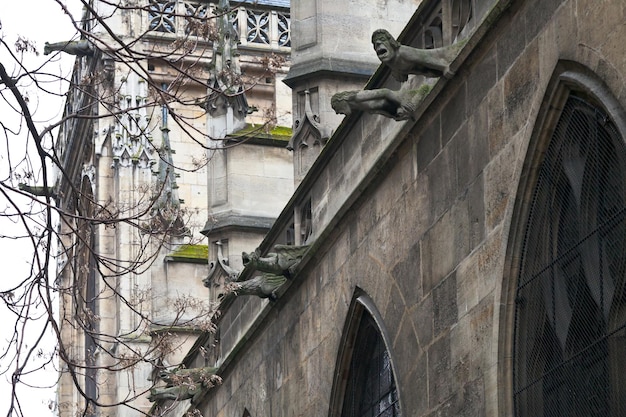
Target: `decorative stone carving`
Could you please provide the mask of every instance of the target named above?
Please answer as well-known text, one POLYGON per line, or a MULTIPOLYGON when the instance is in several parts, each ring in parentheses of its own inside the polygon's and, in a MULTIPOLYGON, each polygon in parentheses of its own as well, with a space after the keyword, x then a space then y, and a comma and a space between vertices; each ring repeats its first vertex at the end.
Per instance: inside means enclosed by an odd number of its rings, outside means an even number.
POLYGON ((57 197, 54 191, 54 187, 34 186, 29 185, 24 183, 18 183, 18 187, 20 190, 35 196, 39 196, 44 197, 48 196, 53 199, 57 198, 57 197))
POLYGON ((209 66, 208 95, 206 106, 207 111, 212 115, 219 115, 224 112, 230 106, 239 118, 246 118, 249 108, 244 92, 244 88, 241 76, 241 71, 239 63, 238 36, 233 26, 232 17, 228 0, 220 0, 218 7, 216 7, 218 39, 213 44, 213 53, 212 60, 209 66))
POLYGON ((355 111, 363 111, 369 113, 380 114, 398 121, 403 120, 412 119, 417 106, 430 91, 432 87, 426 84, 415 90, 407 90, 395 91, 385 88, 381 89, 349 91, 337 93, 331 99, 331 105, 337 114, 344 114, 348 116, 355 111))
POLYGON ((171 146, 169 138, 168 117, 168 110, 166 105, 162 105, 162 122, 161 126, 162 140, 161 147, 159 150, 160 157, 158 163, 158 168, 156 185, 153 191, 153 197, 154 201, 150 211, 151 217, 150 226, 151 232, 166 232, 172 236, 179 236, 189 235, 189 229, 185 226, 185 222, 182 215, 181 205, 183 201, 179 199, 178 190, 171 146))
POLYGON ((169 400, 178 401, 190 399, 195 404, 204 391, 222 382, 221 378, 215 374, 218 368, 208 367, 204 368, 178 369, 171 371, 164 370, 160 372, 158 376, 162 380, 167 383, 166 387, 155 387, 150 390, 150 394, 147 399, 152 402, 163 400, 169 400))
POLYGON ((277 291, 287 280, 292 278, 295 273, 295 269, 310 246, 274 245, 275 252, 270 253, 261 258, 259 249, 251 253, 242 252, 242 258, 245 268, 252 269, 265 273, 261 275, 245 281, 232 281, 225 286, 226 290, 231 294, 236 296, 245 295, 253 295, 262 298, 268 298, 272 301, 277 300, 277 291))
POLYGON ((192 401, 197 400, 202 391, 202 385, 181 385, 179 386, 161 388, 152 388, 147 399, 151 402, 166 400, 178 401, 192 399, 192 401))
POLYGON ((91 56, 94 54, 95 50, 92 44, 87 40, 81 40, 77 41, 65 41, 61 42, 51 43, 46 42, 44 46, 44 55, 48 55, 54 51, 58 51, 73 55, 80 57, 85 56, 91 56))
POLYGON ((373 32, 372 39, 373 47, 382 63, 391 68, 392 76, 398 81, 403 82, 407 80, 409 74, 423 75, 429 77, 438 77, 442 75, 447 78, 451 78, 455 74, 450 70, 449 66, 465 42, 458 42, 449 46, 432 49, 420 49, 400 44, 387 30, 379 29, 373 32))
POLYGON ((295 269, 308 249, 308 245, 301 246, 283 245, 274 245, 275 252, 269 253, 264 257, 260 257, 260 252, 258 248, 254 252, 250 253, 242 252, 242 258, 244 266, 258 271, 276 275, 280 275, 290 279, 295 272, 295 269))
POLYGON ((142 168, 148 168, 156 163, 155 149, 151 142, 152 138, 148 127, 150 119, 147 113, 147 100, 148 90, 146 81, 142 79, 134 72, 130 72, 126 77, 121 79, 118 96, 118 103, 120 115, 115 121, 115 130, 111 140, 114 165, 123 167, 136 165, 142 168))
POLYGON ((205 287, 210 288, 212 285, 217 286, 236 281, 241 271, 235 269, 230 266, 228 259, 223 256, 222 244, 221 240, 213 243, 217 246, 217 261, 209 261, 209 272, 206 278, 203 279, 203 283, 205 287), (219 276, 225 276, 224 282, 220 283, 219 276))
POLYGON ((328 126, 322 124, 319 115, 313 112, 311 102, 311 95, 309 90, 304 91, 304 103, 305 105, 304 112, 295 122, 295 128, 292 137, 287 145, 287 149, 292 150, 296 149, 299 144, 312 145, 308 143, 311 138, 313 142, 318 141, 321 145, 325 145, 332 133, 332 129, 328 126))
POLYGON ((176 29, 176 2, 169 0, 150 0, 148 6, 149 30, 168 33, 175 33, 176 29))
POLYGON ((226 288, 232 293, 237 296, 244 295, 250 295, 257 296, 261 298, 268 298, 272 301, 276 301, 277 297, 277 291, 288 279, 283 275, 267 274, 263 274, 249 280, 240 282, 234 282, 227 285, 226 288))

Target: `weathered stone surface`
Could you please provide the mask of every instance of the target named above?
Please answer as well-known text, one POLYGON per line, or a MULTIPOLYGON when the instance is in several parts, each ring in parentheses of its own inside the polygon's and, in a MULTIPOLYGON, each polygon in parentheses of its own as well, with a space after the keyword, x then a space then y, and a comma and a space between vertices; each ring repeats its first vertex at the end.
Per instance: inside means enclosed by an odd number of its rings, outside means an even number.
POLYGON ((533 39, 540 33, 553 18, 553 16, 557 8, 561 6, 563 0, 533 0, 526 3, 524 8, 524 12, 526 15, 526 29, 525 33, 526 39, 533 39))
POLYGON ((413 314, 416 332, 420 346, 427 346, 432 342, 434 333, 434 311, 433 298, 431 294, 428 294, 418 305, 412 309, 412 314, 413 314))
POLYGON ((441 116, 437 115, 420 134, 417 139, 417 149, 416 156, 417 160, 418 172, 422 173, 440 151, 441 147, 441 116))
POLYGON ((466 120, 468 114, 467 99, 467 88, 465 83, 457 87, 456 92, 441 111, 442 123, 442 136, 441 138, 443 147, 447 143, 466 120))
POLYGON ((432 344, 428 350, 428 376, 430 389, 429 392, 429 405, 432 406, 443 403, 453 393, 451 384, 452 378, 452 374, 450 364, 450 340, 448 335, 445 335, 432 344))
POLYGON ((506 135, 515 135, 528 121, 529 110, 532 99, 537 96, 538 90, 537 88, 539 79, 539 54, 538 41, 536 40, 527 46, 506 75, 504 81, 504 103, 506 111, 506 135))
POLYGON ((424 295, 429 292, 440 283, 442 279, 446 276, 454 269, 456 262, 456 257, 455 236, 456 232, 455 225, 451 220, 453 215, 448 210, 439 220, 424 236, 422 243, 422 259, 423 277, 422 282, 424 295))
MULTIPOLYGON (((487 36, 436 99, 421 120, 403 130, 403 143, 392 150, 387 148, 398 131, 388 125, 386 118, 368 115, 354 121, 346 141, 329 159, 329 163, 314 181, 312 199, 318 205, 319 221, 331 217, 348 193, 357 192, 360 198, 337 222, 301 278, 305 281, 296 290, 305 293, 285 299, 248 343, 256 364, 272 371, 272 384, 266 383, 273 415, 328 415, 333 372, 345 372, 345 368, 335 368, 353 294, 367 293, 380 314, 382 326, 388 330, 403 414, 417 417, 450 415, 471 416, 503 415, 500 380, 510 351, 501 352, 502 340, 498 323, 510 300, 500 293, 504 280, 515 280, 504 268, 513 214, 524 162, 539 109, 558 56, 585 60, 611 84, 619 85, 608 65, 620 73, 626 72, 626 61, 621 54, 617 35, 624 28, 602 29, 597 11, 590 11, 594 21, 584 22, 584 29, 610 34, 601 42, 584 35, 596 52, 581 52, 578 30, 571 26, 582 16, 572 0, 542 4, 534 0, 514 2, 503 20, 492 27, 487 36), (539 17, 545 23, 529 22, 530 16, 545 12, 552 15, 539 17), (356 175, 372 174, 374 180, 360 183, 356 175), (272 350, 272 343, 283 345, 282 357, 272 350), (391 157, 380 162, 387 150, 391 157)), ((248 395, 259 395, 246 384, 230 401, 244 403, 248 395)), ((232 364, 240 379, 257 368, 246 365, 232 364)), ((616 0, 606 0, 623 13, 625 6, 616 0)), ((255 415, 267 410, 255 403, 255 415)))
POLYGON ((469 318, 470 348, 470 360, 472 364, 470 371, 470 378, 479 378, 495 363, 494 346, 492 340, 494 317, 494 305, 492 296, 488 296, 481 300, 480 304, 472 311, 469 318))
POLYGON ((441 333, 448 330, 457 320, 458 313, 457 304, 457 290, 456 275, 453 271, 439 286, 433 289, 433 314, 435 338, 441 333))
POLYGON ((400 289, 407 306, 415 306, 422 295, 421 291, 422 287, 421 282, 421 252, 419 243, 415 243, 410 249, 409 252, 404 259, 396 264, 392 270, 392 274, 395 279, 395 281, 400 289))
POLYGON ((406 309, 403 297, 397 285, 393 281, 390 283, 391 287, 389 300, 384 311, 384 315, 387 319, 387 328, 393 338, 399 330, 403 318, 405 314, 406 309))
POLYGON ((485 203, 486 229, 488 233, 502 221, 511 193, 515 190, 513 182, 513 178, 518 152, 518 148, 514 142, 509 144, 505 150, 490 162, 485 171, 485 185, 484 189, 485 195, 485 203))
POLYGON ((428 168, 427 176, 429 189, 430 193, 429 198, 433 218, 438 218, 443 212, 449 208, 454 198, 457 189, 456 172, 454 166, 454 155, 453 150, 449 147, 445 147, 432 162, 428 168))
POLYGON ((457 410, 454 414, 461 417, 485 417, 485 394, 484 396, 485 388, 482 378, 479 378, 463 385, 462 390, 457 395, 458 397, 456 401, 455 407, 457 410))
POLYGON ((488 118, 487 105, 480 105, 474 112, 469 119, 467 124, 461 129, 457 133, 453 139, 453 145, 457 147, 456 161, 457 177, 461 193, 469 183, 473 182, 478 175, 482 172, 489 160, 489 146, 487 133, 488 118))
POLYGON ((525 37, 520 35, 525 33, 526 21, 526 16, 516 10, 511 9, 498 23, 498 27, 506 27, 508 32, 515 35, 500 37, 497 42, 497 53, 498 61, 497 65, 498 71, 498 78, 503 77, 513 62, 517 59, 519 55, 525 47, 525 37))
POLYGON ((399 388, 404 408, 405 414, 417 416, 425 414, 429 407, 428 388, 427 355, 423 354, 417 357, 415 368, 406 374, 404 380, 400 381, 399 388))
POLYGON ((487 132, 489 143, 489 153, 491 158, 498 154, 510 139, 510 137, 505 134, 505 124, 506 120, 505 115, 504 101, 503 86, 504 82, 500 81, 496 85, 487 95, 488 117, 488 125, 487 132))
POLYGON ((468 213, 469 223, 469 246, 471 251, 479 245, 483 241, 485 234, 485 221, 484 198, 484 185, 483 176, 479 175, 476 179, 469 187, 467 194, 468 213))
POLYGON ((484 51, 479 57, 476 57, 476 65, 469 74, 466 82, 467 86, 468 108, 470 112, 474 111, 487 96, 487 92, 494 86, 498 79, 497 67, 497 61, 496 48, 493 46, 484 51))

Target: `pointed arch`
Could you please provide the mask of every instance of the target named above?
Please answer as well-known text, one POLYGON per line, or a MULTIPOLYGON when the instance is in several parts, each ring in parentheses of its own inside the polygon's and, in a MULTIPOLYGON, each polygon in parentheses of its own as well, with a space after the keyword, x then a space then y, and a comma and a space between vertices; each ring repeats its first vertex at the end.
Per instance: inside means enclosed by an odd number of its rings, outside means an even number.
POLYGON ((500 386, 510 388, 501 390, 502 415, 528 416, 623 415, 626 411, 625 345, 626 319, 626 151, 626 119, 619 103, 600 80, 588 69, 572 62, 561 62, 557 67, 540 112, 527 154, 515 207, 507 254, 508 283, 504 283, 503 288, 508 297, 501 326, 500 355, 501 360, 500 386))
POLYGON ((344 329, 335 370, 329 417, 359 417, 370 416, 401 417, 400 400, 395 378, 396 373, 389 337, 381 316, 370 297, 357 288, 351 304, 344 329))

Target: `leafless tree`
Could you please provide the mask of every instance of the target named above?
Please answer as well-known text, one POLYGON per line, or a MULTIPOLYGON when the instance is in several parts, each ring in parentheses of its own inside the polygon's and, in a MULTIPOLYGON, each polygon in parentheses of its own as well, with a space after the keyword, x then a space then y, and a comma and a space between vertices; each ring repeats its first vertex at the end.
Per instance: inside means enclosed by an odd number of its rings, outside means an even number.
MULTIPOLYGON (((72 382, 81 414, 90 416, 97 408, 127 406, 146 412, 134 405, 137 398, 145 397, 149 387, 137 385, 125 398, 97 394, 103 379, 116 372, 130 372, 139 365, 158 370, 179 364, 166 362, 176 345, 175 330, 182 327, 211 331, 215 307, 198 298, 180 296, 167 305, 173 311, 167 324, 154 318, 148 305, 153 302, 151 289, 139 286, 122 292, 126 277, 143 275, 170 250, 194 242, 193 221, 203 216, 181 204, 176 193, 176 173, 200 170, 206 163, 217 138, 208 137, 204 123, 212 101, 239 102, 242 112, 250 109, 242 94, 273 75, 284 63, 275 55, 260 55, 249 62, 248 76, 244 76, 234 67, 220 68, 219 75, 207 69, 220 33, 220 18, 231 15, 231 9, 209 8, 205 2, 184 10, 174 2, 130 0, 81 0, 83 16, 73 16, 63 0, 48 0, 64 11, 67 20, 53 24, 74 26, 75 37, 41 47, 22 37, 0 39, 1 52, 10 59, 0 62, 0 95, 7 112, 0 113, 0 127, 6 152, 2 160, 4 178, 0 178, 1 212, 2 229, 0 240, 14 242, 17 249, 30 255, 30 269, 1 287, 0 298, 11 314, 12 330, 0 352, 0 369, 13 384, 7 416, 24 415, 19 386, 44 367, 58 369, 60 377, 72 382), (91 170, 101 169, 103 163, 120 164, 119 158, 127 158, 132 166, 142 165, 155 174, 135 183, 132 199, 108 197, 95 188, 91 170), (38 97, 55 96, 65 98, 65 106, 57 119, 42 123, 37 120, 38 104, 27 91, 36 88, 38 97), (121 305, 134 316, 124 332, 107 323, 96 303, 107 299, 121 305), (168 133, 173 130, 197 147, 197 159, 177 165, 171 155, 168 133), (71 75, 52 71, 61 53, 76 55, 71 75), (125 235, 132 250, 118 251, 100 249, 125 235), (45 53, 44 62, 30 67, 24 57, 45 53), (144 90, 124 90, 131 80, 144 90), (148 337, 150 341, 138 349, 136 340, 148 337), (173 33, 169 33, 176 21, 185 23, 173 33), (98 147, 111 152, 104 156, 98 147), (68 91, 58 91, 63 84, 68 91)), ((266 126, 273 124, 274 114, 258 116, 266 126)))

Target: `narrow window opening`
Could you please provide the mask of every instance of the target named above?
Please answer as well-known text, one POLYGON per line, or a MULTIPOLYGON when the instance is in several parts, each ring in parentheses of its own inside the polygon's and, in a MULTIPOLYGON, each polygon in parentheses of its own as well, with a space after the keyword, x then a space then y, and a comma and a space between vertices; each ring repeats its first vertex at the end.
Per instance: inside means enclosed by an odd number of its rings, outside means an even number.
POLYGON ((341 417, 400 417, 400 410, 398 396, 393 374, 390 357, 376 323, 368 313, 364 310, 360 321, 354 343, 354 348, 348 371, 348 378, 341 417))

